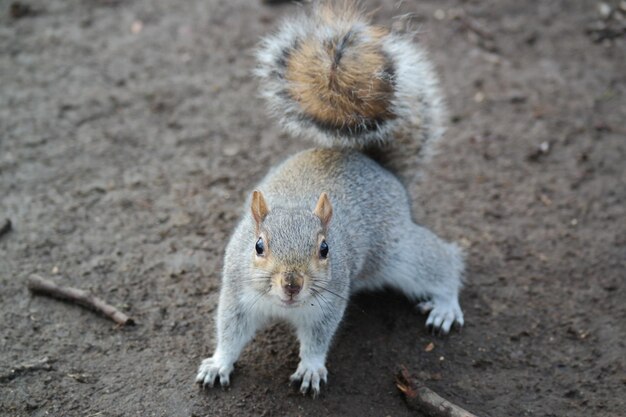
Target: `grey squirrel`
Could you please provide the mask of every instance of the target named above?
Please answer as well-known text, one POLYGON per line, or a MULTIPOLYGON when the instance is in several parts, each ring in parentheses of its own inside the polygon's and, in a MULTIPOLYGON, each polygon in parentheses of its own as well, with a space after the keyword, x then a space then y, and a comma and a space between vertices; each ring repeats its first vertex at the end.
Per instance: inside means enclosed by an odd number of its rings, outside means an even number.
POLYGON ((217 316, 217 344, 214 355, 202 361, 195 381, 205 386, 228 385, 235 361, 259 328, 278 318, 293 324, 300 342, 300 363, 291 378, 304 394, 318 395, 321 382, 327 382, 326 355, 352 292, 392 287, 416 302, 423 312, 429 312, 426 325, 442 333, 448 333, 454 323, 463 326, 463 315, 458 300, 465 263, 461 249, 413 222, 408 194, 398 177, 365 154, 379 151, 417 161, 426 159, 443 132, 444 109, 435 75, 423 51, 407 35, 374 25, 350 3, 319 2, 309 13, 284 22, 277 33, 264 39, 258 54, 262 94, 283 126, 294 135, 315 139, 321 147, 300 152, 270 171, 247 200, 245 212, 226 247, 221 291, 217 316))

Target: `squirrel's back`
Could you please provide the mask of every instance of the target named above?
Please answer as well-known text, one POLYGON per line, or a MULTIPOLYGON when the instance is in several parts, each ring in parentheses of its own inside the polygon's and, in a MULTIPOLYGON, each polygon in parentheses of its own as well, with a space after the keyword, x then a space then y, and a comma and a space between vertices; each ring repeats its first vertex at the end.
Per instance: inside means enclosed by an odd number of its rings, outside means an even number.
POLYGON ((273 113, 291 134, 311 138, 324 146, 352 147, 372 153, 384 162, 399 165, 408 158, 414 164, 432 153, 435 143, 444 132, 445 111, 436 75, 424 52, 413 40, 410 34, 375 25, 349 1, 330 2, 321 0, 307 13, 283 22, 277 33, 264 39, 258 53, 259 65, 256 72, 261 80, 261 93, 267 100, 273 113), (393 157, 384 156, 387 152, 396 153, 393 157))
POLYGON ((408 216, 408 199, 405 189, 395 176, 365 155, 355 150, 334 148, 315 148, 303 151, 289 158, 272 170, 258 186, 274 204, 282 207, 297 206, 307 207, 315 202, 319 197, 320 189, 333 196, 333 205, 338 212, 358 206, 366 211, 370 210, 390 212, 374 205, 406 208, 408 216))

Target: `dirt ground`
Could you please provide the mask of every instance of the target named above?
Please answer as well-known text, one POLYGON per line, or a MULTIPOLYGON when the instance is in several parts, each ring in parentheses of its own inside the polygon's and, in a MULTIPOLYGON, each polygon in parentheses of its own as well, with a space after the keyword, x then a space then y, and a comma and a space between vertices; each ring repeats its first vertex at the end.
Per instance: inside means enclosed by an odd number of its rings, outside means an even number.
POLYGON ((0 238, 0 414, 4 416, 420 416, 406 406, 393 381, 400 364, 438 393, 481 416, 626 416, 626 32, 618 1, 607 3, 611 15, 595 1, 444 0, 365 2, 381 23, 402 14, 415 12, 420 41, 426 44, 440 73, 450 107, 451 123, 442 151, 427 169, 426 180, 412 187, 417 219, 445 238, 459 242, 468 251, 468 281, 461 298, 466 327, 444 339, 427 334, 422 317, 407 300, 392 292, 355 297, 328 356, 329 384, 318 399, 304 398, 288 385, 288 377, 297 364, 297 342, 289 329, 279 324, 260 333, 242 355, 228 390, 200 391, 193 382, 199 361, 212 353, 214 321, 224 247, 240 213, 244 196, 269 167, 296 151, 312 145, 282 135, 257 96, 252 51, 260 36, 271 31, 280 17, 300 7, 294 4, 268 5, 256 0, 22 0, 0 2, 0 218, 11 218, 14 229, 0 238), (40 273, 62 284, 89 289, 136 318, 138 326, 122 328, 80 307, 29 294, 24 282, 31 273, 40 273), (48 368, 11 373, 17 365, 48 357, 48 368))

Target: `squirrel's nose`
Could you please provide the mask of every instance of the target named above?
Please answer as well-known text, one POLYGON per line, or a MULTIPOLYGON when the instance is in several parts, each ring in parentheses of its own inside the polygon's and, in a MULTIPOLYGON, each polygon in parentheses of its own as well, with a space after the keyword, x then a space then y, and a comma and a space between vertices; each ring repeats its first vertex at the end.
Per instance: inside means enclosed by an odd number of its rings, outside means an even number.
POLYGON ((302 287, 296 283, 292 281, 293 282, 288 282, 283 285, 283 288, 286 294, 293 297, 299 293, 302 287))
POLYGON ((283 289, 286 294, 292 297, 296 295, 301 291, 303 283, 303 278, 300 276, 293 273, 288 273, 284 275, 283 284, 283 289))

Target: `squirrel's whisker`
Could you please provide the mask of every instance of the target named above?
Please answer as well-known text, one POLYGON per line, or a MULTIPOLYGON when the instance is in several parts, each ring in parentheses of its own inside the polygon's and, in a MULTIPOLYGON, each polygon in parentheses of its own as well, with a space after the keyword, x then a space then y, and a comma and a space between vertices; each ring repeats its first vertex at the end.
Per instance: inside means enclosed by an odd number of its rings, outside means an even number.
POLYGON ((312 284, 311 283, 311 288, 316 288, 314 289, 326 291, 335 296, 346 301, 350 301, 349 300, 348 298, 337 293, 331 290, 326 287, 320 285, 312 284))
POLYGON ((252 302, 246 309, 243 314, 247 314, 251 311, 255 304, 271 290, 271 287, 268 287, 267 289, 263 291, 256 295, 252 302))
MULTIPOLYGON (((320 300, 324 302, 324 303, 330 312, 332 309, 332 308, 328 300, 318 291, 312 288, 311 289, 311 290, 313 297, 320 300)), ((322 304, 318 304, 320 308, 322 311, 324 310, 321 305, 322 304)))

